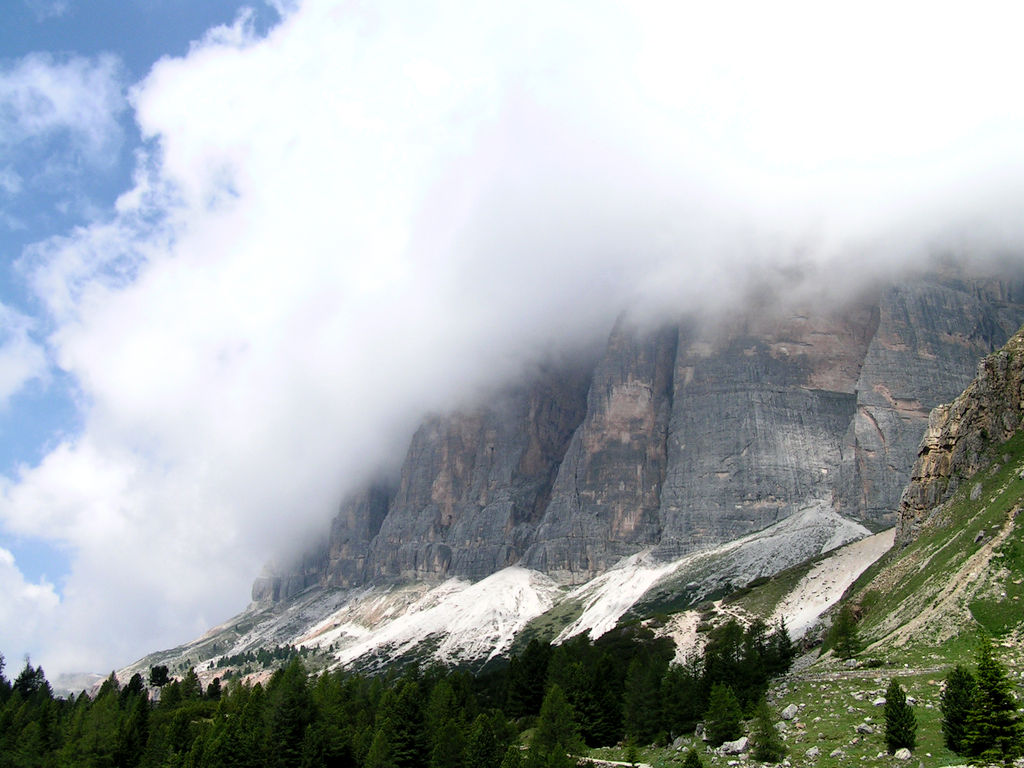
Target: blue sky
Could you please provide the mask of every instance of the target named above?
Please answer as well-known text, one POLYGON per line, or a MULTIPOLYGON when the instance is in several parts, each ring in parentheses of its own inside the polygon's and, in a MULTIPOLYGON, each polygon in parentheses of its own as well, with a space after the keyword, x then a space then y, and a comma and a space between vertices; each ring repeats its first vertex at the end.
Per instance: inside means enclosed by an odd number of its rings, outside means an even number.
MULTIPOLYGON (((0 166, 17 187, 0 196, 0 255, 0 303, 30 317, 38 313, 37 299, 26 289, 24 275, 17 265, 24 248, 55 233, 67 232, 101 215, 131 183, 134 150, 142 141, 126 102, 116 106, 102 147, 77 147, 67 126, 55 125, 0 146, 0 166), (47 171, 45 165, 58 161, 61 168, 47 171), (101 157, 89 157, 97 149, 101 157)), ((213 26, 232 23, 243 4, 236 2, 197 2, 186 0, 143 0, 139 2, 96 0, 86 3, 69 0, 12 0, 4 6, 4 22, 0 27, 0 67, 9 71, 27 57, 44 55, 50 64, 109 57, 118 100, 126 98, 125 88, 143 78, 157 58, 186 55, 189 45, 213 26)), ((44 380, 32 380, 0 412, 0 471, 9 476, 20 463, 38 463, 59 435, 80 429, 74 380, 50 370, 44 380)), ((12 551, 28 579, 50 578, 59 591, 68 566, 66 554, 43 540, 0 532, 0 545, 12 551)), ((252 7, 256 29, 263 31, 280 17, 272 7, 252 7)), ((39 340, 47 331, 44 320, 34 327, 31 336, 39 340)))
POLYGON ((853 14, 815 2, 710 4, 655 0, 617 2, 420 2, 369 3, 302 0, 250 4, 172 0, 6 0, 0 36, 0 650, 10 659, 29 653, 49 671, 105 671, 195 636, 246 606, 249 585, 266 561, 284 561, 325 528, 342 495, 398 461, 422 414, 471 405, 549 355, 600 339, 624 307, 647 321, 680 312, 725 312, 767 277, 791 276, 787 296, 838 301, 867 281, 921 265, 937 250, 976 259, 1024 253, 1024 103, 1016 96, 1024 64, 1015 3, 979 3, 968 14, 931 3, 861 3, 853 14))

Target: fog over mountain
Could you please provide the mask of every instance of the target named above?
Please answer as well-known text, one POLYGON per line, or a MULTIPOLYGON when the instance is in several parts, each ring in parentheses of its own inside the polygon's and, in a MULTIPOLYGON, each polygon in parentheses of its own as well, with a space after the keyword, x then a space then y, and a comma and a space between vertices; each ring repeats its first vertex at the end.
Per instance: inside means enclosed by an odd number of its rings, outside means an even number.
MULTIPOLYGON (((11 658, 27 650, 50 671, 106 669, 195 635, 243 606, 258 568, 326 524, 341 497, 383 466, 395 466, 422 414, 468 403, 546 358, 601 343, 621 311, 649 321, 686 312, 725 313, 756 296, 840 302, 866 284, 950 256, 973 261, 1021 260, 1024 249, 1024 109, 1016 80, 1024 65, 1015 20, 1002 2, 973 6, 970 15, 931 4, 864 4, 840 13, 815 4, 588 3, 394 3, 381 7, 310 0, 282 4, 283 21, 261 37, 243 13, 234 25, 211 30, 183 57, 162 59, 127 94, 142 136, 133 186, 91 224, 33 244, 20 257, 20 269, 36 295, 35 344, 15 333, 1 350, 71 383, 79 413, 38 464, 25 464, 0 484, 0 522, 7 530, 66 548, 72 563, 65 583, 34 582, 0 549, 0 649, 11 658)), ((0 85, 0 106, 13 102, 9 71, 0 85)))

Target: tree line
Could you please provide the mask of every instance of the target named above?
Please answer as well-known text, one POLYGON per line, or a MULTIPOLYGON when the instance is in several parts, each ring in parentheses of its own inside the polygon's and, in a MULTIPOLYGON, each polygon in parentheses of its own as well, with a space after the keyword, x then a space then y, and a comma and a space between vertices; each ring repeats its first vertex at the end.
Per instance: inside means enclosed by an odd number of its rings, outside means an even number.
POLYGON ((374 677, 340 670, 310 676, 301 657, 294 655, 264 683, 214 680, 204 687, 194 669, 172 680, 163 666, 150 669, 150 687, 138 673, 122 685, 112 673, 93 694, 56 698, 41 668, 27 664, 13 681, 6 680, 0 655, 0 768, 60 766, 208 768, 213 766, 403 768, 543 768, 564 764, 565 755, 585 748, 627 742, 644 745, 689 732, 707 714, 715 691, 728 690, 742 716, 754 713, 772 677, 788 669, 794 654, 785 626, 770 628, 759 621, 745 629, 732 622, 710 632, 703 654, 681 664, 673 663, 673 642, 641 627, 620 628, 594 641, 579 636, 557 646, 533 640, 506 663, 472 673, 465 670, 409 667, 374 677), (520 747, 525 730, 532 734, 527 748, 520 747))

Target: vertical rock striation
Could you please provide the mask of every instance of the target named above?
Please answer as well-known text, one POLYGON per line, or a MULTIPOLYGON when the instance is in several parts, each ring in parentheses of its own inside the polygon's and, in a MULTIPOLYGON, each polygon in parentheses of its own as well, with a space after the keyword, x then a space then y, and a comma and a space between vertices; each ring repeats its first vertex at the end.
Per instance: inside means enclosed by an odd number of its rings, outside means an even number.
POLYGON ((557 475, 551 498, 523 564, 575 584, 586 581, 638 549, 659 542, 661 533, 659 512, 661 488, 667 464, 666 441, 672 406, 672 372, 677 336, 674 328, 664 328, 644 335, 620 321, 612 333, 604 356, 595 369, 587 401, 586 418, 576 431, 557 475))
MULTIPOLYGON (((879 288, 846 305, 802 310, 753 307, 713 326, 689 318, 671 326, 645 330, 620 320, 596 364, 553 367, 474 410, 427 418, 413 437, 396 484, 372 486, 343 503, 326 543, 280 574, 263 575, 253 587, 254 600, 281 600, 313 585, 347 587, 382 580, 459 576, 477 580, 514 562, 543 571, 566 584, 583 582, 643 548, 667 557, 724 543, 801 512, 808 519, 827 511, 877 525, 891 525, 931 408, 952 399, 970 380, 979 359, 1000 346, 1024 321, 1024 279, 967 279, 956 273, 879 288)), ((930 434, 941 434, 939 411, 930 434)), ((936 493, 919 483, 921 495, 936 493)))
POLYGON ((902 496, 899 507, 896 543, 902 546, 912 541, 923 522, 939 511, 940 504, 950 497, 960 484, 981 469, 989 448, 1005 441, 1024 425, 1024 328, 999 351, 987 357, 978 365, 976 377, 952 403, 938 406, 932 412, 911 473, 911 480, 902 496))

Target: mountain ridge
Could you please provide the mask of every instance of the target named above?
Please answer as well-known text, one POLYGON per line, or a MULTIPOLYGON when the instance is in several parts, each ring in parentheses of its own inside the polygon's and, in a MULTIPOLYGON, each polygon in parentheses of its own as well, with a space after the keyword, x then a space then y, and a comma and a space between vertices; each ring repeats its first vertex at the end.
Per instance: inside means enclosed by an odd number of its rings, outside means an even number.
POLYGON ((408 579, 481 578, 516 563, 544 572, 566 585, 585 583, 622 559, 652 546, 666 561, 729 541, 770 525, 811 505, 826 507, 876 528, 891 525, 931 408, 958 395, 971 380, 978 358, 999 347, 1024 321, 1024 279, 975 278, 947 274, 888 285, 843 306, 770 312, 753 308, 710 326, 690 319, 644 331, 620 319, 597 363, 551 366, 533 381, 512 387, 475 409, 427 418, 413 437, 397 481, 366 486, 342 503, 323 542, 290 566, 267 570, 252 586, 255 602, 285 601, 311 587, 347 587, 408 579))

